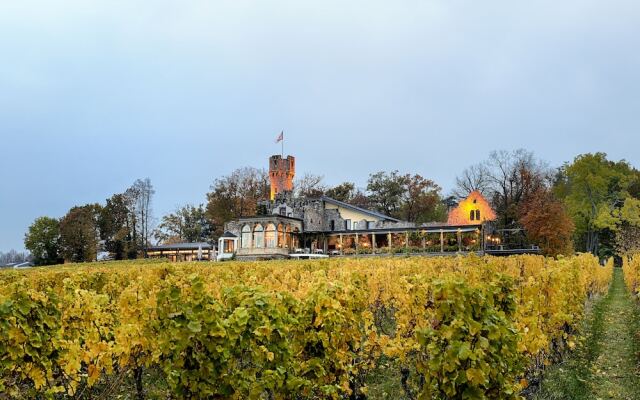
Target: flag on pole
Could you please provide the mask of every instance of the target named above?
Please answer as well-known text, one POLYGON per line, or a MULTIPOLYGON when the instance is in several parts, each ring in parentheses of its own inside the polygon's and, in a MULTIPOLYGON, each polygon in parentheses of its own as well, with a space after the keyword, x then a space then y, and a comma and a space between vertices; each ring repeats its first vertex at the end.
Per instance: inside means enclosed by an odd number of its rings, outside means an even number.
POLYGON ((281 131, 281 133, 277 136, 276 141, 275 143, 279 143, 283 141, 284 137, 283 135, 283 131, 281 131))

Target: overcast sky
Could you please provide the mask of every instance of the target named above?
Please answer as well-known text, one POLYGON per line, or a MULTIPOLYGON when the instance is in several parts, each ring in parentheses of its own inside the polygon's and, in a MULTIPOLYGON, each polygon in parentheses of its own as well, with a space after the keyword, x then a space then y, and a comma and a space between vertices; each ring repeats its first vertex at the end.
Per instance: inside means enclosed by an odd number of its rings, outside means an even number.
POLYGON ((268 156, 281 150, 273 141, 280 130, 285 130, 286 152, 296 155, 298 171, 324 175, 328 185, 350 180, 363 187, 370 172, 385 170, 418 173, 435 180, 448 192, 461 169, 484 159, 492 149, 528 148, 555 167, 583 152, 605 151, 614 159, 624 158, 640 167, 640 4, 637 0, 489 1, 422 0, 416 1, 334 0, 305 1, 129 0, 0 0, 0 174, 0 251, 23 248, 23 235, 36 216, 62 217, 71 206, 100 201, 127 188, 136 178, 150 177, 156 189, 154 207, 157 218, 184 203, 202 203, 212 180, 242 166, 266 167, 268 156))

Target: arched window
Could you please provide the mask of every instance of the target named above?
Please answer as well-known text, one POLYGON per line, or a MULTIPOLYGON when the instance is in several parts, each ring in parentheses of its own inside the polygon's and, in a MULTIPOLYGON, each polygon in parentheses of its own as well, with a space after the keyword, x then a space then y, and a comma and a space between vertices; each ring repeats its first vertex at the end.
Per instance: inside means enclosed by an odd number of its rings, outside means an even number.
POLYGON ((259 224, 255 226, 253 234, 253 247, 256 248, 263 248, 264 246, 264 230, 263 225, 259 224))
POLYGON ((285 237, 284 228, 282 224, 279 224, 277 228, 277 247, 284 248, 285 246, 285 237))
POLYGON ((291 249, 292 248, 291 243, 292 239, 291 241, 292 234, 291 236, 291 229, 290 225, 288 225, 286 226, 285 239, 285 248, 291 249))
POLYGON ((292 248, 296 249, 299 248, 300 244, 299 243, 299 230, 296 226, 296 229, 295 227, 291 236, 292 236, 291 242, 292 240, 292 248))
POLYGON ((250 248, 251 246, 251 240, 252 236, 251 229, 249 225, 245 225, 242 227, 241 234, 241 247, 244 248, 250 248))
POLYGON ((275 248, 277 239, 276 232, 276 228, 274 224, 268 224, 265 233, 265 239, 266 247, 269 248, 275 248))

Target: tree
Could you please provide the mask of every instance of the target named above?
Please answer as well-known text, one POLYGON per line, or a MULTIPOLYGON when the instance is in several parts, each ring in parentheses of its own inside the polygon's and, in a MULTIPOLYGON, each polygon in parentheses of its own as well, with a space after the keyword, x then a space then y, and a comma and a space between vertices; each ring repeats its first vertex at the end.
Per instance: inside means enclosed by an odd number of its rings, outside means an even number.
POLYGON ((403 198, 406 190, 406 176, 399 174, 397 170, 389 173, 382 171, 370 175, 367 186, 368 196, 372 206, 378 211, 392 217, 400 217, 403 198))
POLYGON ((137 240, 144 253, 144 257, 146 257, 147 249, 151 235, 151 224, 153 220, 151 204, 153 196, 155 192, 149 178, 137 179, 132 186, 127 190, 126 194, 129 198, 131 202, 131 210, 134 216, 134 223, 135 227, 134 236, 137 240))
POLYGON ((326 190, 325 195, 336 200, 348 203, 355 197, 356 191, 355 184, 351 182, 345 182, 326 190))
POLYGON ((14 249, 12 249, 6 253, 0 252, 0 266, 15 263, 22 263, 27 261, 32 258, 30 255, 24 252, 19 252, 14 249))
POLYGON ((114 259, 119 260, 130 258, 136 258, 138 247, 133 233, 135 229, 135 210, 132 210, 134 202, 124 194, 116 194, 106 200, 106 204, 101 210, 98 221, 99 230, 101 239, 105 241, 105 246, 106 250, 114 254, 114 259))
POLYGON ((57 219, 48 217, 38 217, 29 228, 24 240, 25 248, 29 250, 33 257, 34 264, 39 265, 50 265, 62 262, 60 251, 60 224, 57 219))
MULTIPOLYGON (((418 223, 444 220, 446 212, 440 193, 440 187, 432 181, 417 174, 413 175, 409 174, 402 175, 395 171, 389 173, 381 172, 370 175, 367 188, 369 204, 376 210, 392 217, 418 223)), ((354 196, 352 203, 358 199, 354 196)))
POLYGON ((268 175, 265 171, 249 167, 234 170, 229 176, 217 179, 211 186, 211 190, 207 195, 206 215, 212 225, 215 237, 223 233, 225 223, 239 218, 256 215, 258 212, 258 203, 263 200, 269 198, 269 182, 268 175))
POLYGON ((536 159, 532 153, 523 149, 512 151, 491 151, 489 158, 485 163, 487 178, 489 183, 488 190, 489 197, 497 216, 498 227, 507 228, 516 226, 519 218, 520 204, 527 199, 527 195, 535 192, 549 180, 550 173, 545 163, 536 159))
POLYGON ((464 169, 461 175, 456 178, 456 186, 452 194, 458 199, 465 199, 471 192, 478 191, 486 198, 491 188, 491 185, 489 179, 489 172, 484 163, 481 163, 464 169))
POLYGON ((179 208, 173 213, 164 216, 155 233, 156 238, 163 243, 194 242, 212 242, 213 227, 207 218, 204 206, 200 205, 196 207, 192 205, 186 205, 179 208))
POLYGON ((307 173, 295 181, 294 186, 294 192, 296 197, 302 197, 315 198, 320 197, 324 194, 327 189, 323 183, 323 176, 307 173))
POLYGON ((640 251, 640 200, 632 197, 629 197, 624 200, 622 207, 613 207, 608 210, 603 208, 596 219, 596 225, 603 229, 613 233, 613 245, 616 255, 621 256, 629 255, 640 251))
POLYGON ((540 187, 535 192, 530 194, 520 206, 520 216, 519 221, 521 225, 525 230, 528 239, 532 242, 538 244, 544 254, 548 256, 555 256, 562 254, 568 255, 573 253, 573 239, 574 225, 562 201, 558 200, 550 189, 545 187, 540 187))
POLYGON ((406 221, 420 223, 435 221, 443 221, 446 217, 446 212, 445 207, 442 203, 442 199, 440 194, 441 188, 431 180, 426 179, 419 175, 410 175, 408 174, 404 176, 404 192, 402 197, 401 218, 406 221))
POLYGON ((615 251, 615 224, 610 219, 638 187, 640 174, 625 161, 613 162, 607 159, 606 153, 583 154, 575 158, 573 162, 562 167, 557 175, 555 185, 555 193, 564 200, 576 227, 576 241, 580 249, 604 257, 612 256, 615 251))
POLYGON ((79 207, 74 207, 64 216, 60 222, 60 241, 61 253, 66 261, 73 262, 88 262, 95 261, 97 256, 99 234, 98 227, 98 220, 101 208, 100 204, 91 204, 79 207))

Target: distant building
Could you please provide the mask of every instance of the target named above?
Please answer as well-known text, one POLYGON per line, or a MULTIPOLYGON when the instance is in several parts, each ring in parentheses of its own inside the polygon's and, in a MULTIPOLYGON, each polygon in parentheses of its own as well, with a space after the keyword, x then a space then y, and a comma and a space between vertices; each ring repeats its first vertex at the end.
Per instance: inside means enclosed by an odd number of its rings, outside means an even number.
POLYGON ((188 261, 209 260, 213 259, 214 249, 212 245, 205 242, 199 243, 181 243, 161 245, 153 246, 149 246, 147 250, 147 254, 149 258, 166 258, 172 261, 188 261))
POLYGON ((449 211, 448 219, 447 223, 450 225, 472 225, 496 220, 496 214, 488 202, 479 191, 474 191, 464 200, 460 202, 457 206, 449 211))

